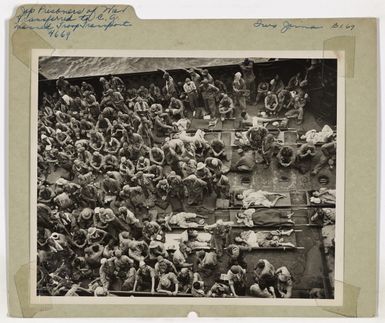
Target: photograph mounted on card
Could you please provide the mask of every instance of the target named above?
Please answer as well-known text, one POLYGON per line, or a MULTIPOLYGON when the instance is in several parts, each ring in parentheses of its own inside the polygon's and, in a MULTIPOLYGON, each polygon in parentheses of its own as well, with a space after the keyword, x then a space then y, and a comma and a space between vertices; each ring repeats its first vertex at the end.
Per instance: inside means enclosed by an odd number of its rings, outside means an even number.
POLYGON ((67 316, 70 307, 72 316, 186 316, 191 310, 203 316, 369 316, 376 312, 376 254, 375 250, 377 154, 376 20, 370 19, 140 20, 130 6, 106 5, 26 5, 18 8, 10 23, 10 171, 13 177, 9 185, 9 312, 15 316, 67 316), (364 278, 357 274, 363 263, 356 258, 357 251, 371 266, 364 278), (372 144, 362 146, 359 133, 364 132, 372 144), (370 103, 373 108, 361 111, 362 102, 370 103), (355 154, 355 145, 360 145, 363 154, 355 154), (367 216, 364 224, 358 219, 364 211, 367 216), (363 82, 367 85, 364 93, 358 89, 363 82), (366 195, 355 188, 365 185, 366 195), (245 37, 233 31, 235 24, 245 37), (355 237, 358 231, 363 233, 358 242, 355 237), (16 91, 21 86, 29 91, 16 91))

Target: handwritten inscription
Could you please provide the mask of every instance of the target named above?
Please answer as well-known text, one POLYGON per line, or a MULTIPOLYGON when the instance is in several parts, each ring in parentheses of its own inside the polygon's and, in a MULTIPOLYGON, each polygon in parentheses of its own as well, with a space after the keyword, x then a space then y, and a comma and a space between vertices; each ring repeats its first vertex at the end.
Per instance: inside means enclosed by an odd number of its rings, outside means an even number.
POLYGON ((302 23, 301 24, 295 23, 289 22, 291 21, 286 20, 281 23, 270 23, 266 22, 261 19, 254 23, 254 27, 259 29, 270 30, 276 30, 282 33, 286 33, 290 31, 299 30, 311 30, 332 29, 347 30, 351 31, 354 30, 355 26, 354 24, 344 24, 336 22, 330 25, 318 25, 302 23))
POLYGON ((355 26, 354 24, 344 24, 336 22, 337 23, 335 23, 330 27, 333 29, 337 29, 344 30, 342 29, 348 30, 352 30, 350 31, 354 30, 355 26))
POLYGON ((78 30, 91 29, 97 29, 105 31, 118 28, 124 28, 132 26, 130 22, 123 16, 128 8, 128 7, 123 8, 112 5, 103 5, 85 8, 78 7, 70 8, 55 8, 42 5, 38 8, 24 7, 20 7, 20 13, 16 15, 14 28, 18 30, 28 29, 31 30, 44 30, 52 38, 56 38, 69 39, 72 34, 78 30))

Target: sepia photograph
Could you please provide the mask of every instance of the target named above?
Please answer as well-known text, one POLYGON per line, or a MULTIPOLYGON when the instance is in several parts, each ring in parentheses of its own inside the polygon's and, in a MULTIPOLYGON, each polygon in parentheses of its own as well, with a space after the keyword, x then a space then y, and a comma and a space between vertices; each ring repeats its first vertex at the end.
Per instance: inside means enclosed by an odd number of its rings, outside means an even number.
MULTIPOLYGON (((70 296, 116 298, 187 298, 266 299, 335 300, 337 273, 342 273, 343 215, 343 160, 337 159, 337 144, 344 122, 340 104, 343 94, 338 86, 340 62, 336 55, 321 56, 278 53, 270 56, 241 51, 222 55, 218 52, 202 56, 194 53, 134 56, 82 55, 37 55, 37 67, 32 76, 35 81, 31 130, 33 134, 31 181, 32 242, 31 259, 36 265, 32 271, 33 294, 38 297, 60 297, 67 300, 70 296)), ((345 148, 338 146, 338 157, 345 148)))

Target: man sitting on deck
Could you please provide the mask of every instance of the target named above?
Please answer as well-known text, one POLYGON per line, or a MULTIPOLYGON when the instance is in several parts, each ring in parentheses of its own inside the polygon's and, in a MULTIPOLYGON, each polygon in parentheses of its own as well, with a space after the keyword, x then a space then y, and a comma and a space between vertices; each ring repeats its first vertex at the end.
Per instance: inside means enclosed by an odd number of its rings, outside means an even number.
POLYGON ((279 295, 276 295, 280 298, 289 298, 292 296, 293 280, 292 276, 287 267, 283 266, 276 270, 275 274, 277 278, 277 287, 276 289, 279 295))
POLYGON ((296 159, 296 152, 293 147, 289 146, 283 146, 280 150, 277 155, 277 159, 278 159, 280 165, 284 167, 288 167, 293 165, 296 159))
POLYGON ((226 297, 230 295, 231 291, 230 292, 230 287, 222 282, 223 281, 217 280, 208 292, 207 295, 207 297, 226 297))
POLYGON ((250 288, 250 295, 260 298, 276 298, 274 288, 276 284, 275 268, 268 260, 264 259, 259 259, 255 267, 254 271, 254 275, 255 283, 250 288))
POLYGON ((336 154, 337 144, 335 138, 334 140, 332 135, 327 140, 329 141, 323 145, 322 144, 321 150, 322 154, 320 158, 318 163, 315 165, 313 170, 310 175, 315 175, 324 167, 328 164, 330 169, 333 169, 336 161, 336 154))
POLYGON ((200 250, 196 253, 197 259, 198 268, 204 270, 214 270, 218 263, 217 256, 217 255, 215 251, 205 252, 204 250, 200 250))
POLYGON ((245 295, 246 289, 246 270, 241 267, 241 266, 237 265, 233 265, 229 270, 227 273, 229 286, 232 293, 234 297, 238 297, 240 295, 245 295))
POLYGON ((266 112, 271 115, 275 115, 277 113, 278 105, 278 100, 276 94, 273 93, 269 91, 266 96, 264 101, 265 105, 266 112))
POLYGON ((224 121, 225 119, 229 119, 234 117, 234 105, 233 101, 227 94, 223 94, 222 98, 219 103, 219 113, 221 117, 221 121, 224 121))

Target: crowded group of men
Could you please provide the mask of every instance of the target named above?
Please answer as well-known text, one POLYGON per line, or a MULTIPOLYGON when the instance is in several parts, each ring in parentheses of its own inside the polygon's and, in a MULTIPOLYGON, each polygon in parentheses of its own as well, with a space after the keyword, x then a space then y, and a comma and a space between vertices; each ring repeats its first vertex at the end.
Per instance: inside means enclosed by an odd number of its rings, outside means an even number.
MULTIPOLYGON (((114 289, 134 293, 142 292, 175 295, 188 294, 199 297, 233 297, 246 295, 267 298, 286 298, 292 295, 293 278, 286 267, 275 268, 267 259, 256 259, 252 269, 244 260, 245 253, 253 247, 244 240, 232 238, 231 229, 233 224, 219 220, 210 226, 205 224, 210 214, 198 214, 185 209, 191 206, 202 206, 206 197, 215 195, 217 199, 230 200, 231 186, 226 173, 235 167, 224 166, 230 162, 222 139, 206 140, 204 130, 189 131, 193 119, 208 119, 211 127, 224 120, 239 120, 239 154, 245 158, 251 153, 253 160, 258 153, 267 168, 275 157, 282 167, 292 167, 315 155, 315 146, 310 143, 303 144, 298 151, 290 146, 278 145, 275 138, 264 126, 264 121, 273 119, 281 122, 293 118, 299 124, 303 122, 305 108, 310 99, 306 91, 307 84, 306 75, 296 74, 285 85, 277 74, 273 79, 256 83, 253 62, 246 58, 240 65, 230 87, 221 80, 213 78, 207 69, 187 68, 185 82, 178 82, 165 70, 161 84, 152 83, 138 88, 129 87, 121 78, 111 75, 100 78, 101 94, 90 83, 72 84, 63 77, 58 77, 55 93, 43 93, 39 103, 38 134, 38 189, 37 194, 38 292, 49 295, 85 295, 108 296, 114 289), (172 250, 165 247, 166 234, 176 228, 186 228, 188 237, 172 250), (191 247, 197 227, 202 227, 213 236, 208 250, 191 247), (224 261, 227 271, 218 274, 209 286, 205 283, 205 274, 216 272, 217 264, 224 261), (249 115, 246 107, 262 102, 262 109, 255 118, 249 115), (174 200, 179 201, 179 207, 165 217, 158 209, 166 209, 174 200), (253 270, 253 282, 245 276, 253 270)), ((316 174, 325 166, 334 167, 336 142, 332 137, 322 148, 322 157, 311 173, 316 174)), ((253 168, 245 162, 236 166, 238 171, 249 171, 253 168)), ((278 238, 273 242, 268 246, 280 246, 278 238)), ((280 237, 284 232, 278 232, 268 237, 280 237)), ((267 191, 264 198, 268 202, 267 191)))

